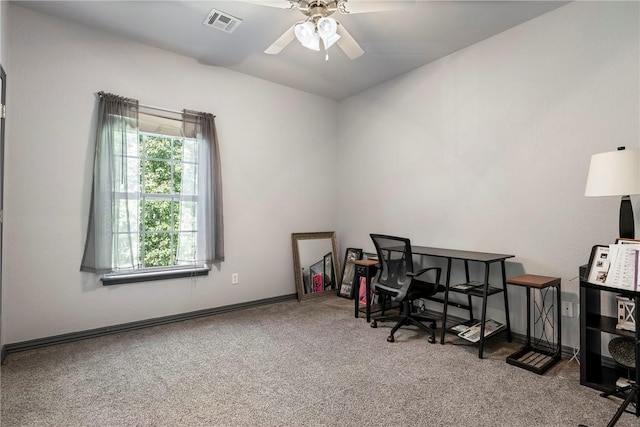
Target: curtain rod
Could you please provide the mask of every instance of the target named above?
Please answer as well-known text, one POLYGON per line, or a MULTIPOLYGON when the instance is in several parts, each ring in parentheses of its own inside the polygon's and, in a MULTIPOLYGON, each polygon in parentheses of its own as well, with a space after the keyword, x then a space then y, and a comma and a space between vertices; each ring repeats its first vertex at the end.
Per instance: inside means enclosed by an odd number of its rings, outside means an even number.
MULTIPOLYGON (((152 109, 165 112, 176 114, 182 114, 185 112, 182 110, 177 110, 159 107, 142 104, 138 102, 138 106, 144 108, 152 109)), ((101 91, 96 93, 100 98, 104 92, 101 91)), ((217 116, 213 115, 214 119, 217 116)), ((154 114, 149 114, 152 115, 154 114)))
MULTIPOLYGON (((184 110, 176 110, 158 107, 142 104, 138 103, 139 107, 157 110, 170 113, 178 114, 182 115, 184 112, 184 110)), ((213 115, 214 119, 217 116, 213 115)), ((208 113, 201 113, 204 114, 210 114, 208 113)), ((154 114, 149 114, 152 115, 154 114)))
POLYGON ((181 110, 176 110, 158 107, 147 105, 139 103, 139 107, 147 108, 172 113, 178 114, 182 114, 184 112, 181 110))

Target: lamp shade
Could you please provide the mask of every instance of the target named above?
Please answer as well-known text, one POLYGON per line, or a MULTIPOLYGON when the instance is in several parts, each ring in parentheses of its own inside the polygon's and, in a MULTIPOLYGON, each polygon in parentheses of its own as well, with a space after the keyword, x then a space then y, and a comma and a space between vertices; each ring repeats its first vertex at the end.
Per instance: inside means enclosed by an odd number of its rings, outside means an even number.
POLYGON ((621 150, 596 154, 592 155, 585 192, 585 196, 620 196, 636 194, 640 194, 640 150, 637 149, 621 150))

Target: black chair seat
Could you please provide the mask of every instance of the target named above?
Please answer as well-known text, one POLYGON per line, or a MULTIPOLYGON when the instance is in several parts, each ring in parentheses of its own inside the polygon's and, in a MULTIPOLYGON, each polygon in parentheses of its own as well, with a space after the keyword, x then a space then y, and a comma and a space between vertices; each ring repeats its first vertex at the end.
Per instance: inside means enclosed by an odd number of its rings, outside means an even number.
MULTIPOLYGON (((628 369, 632 370, 636 368, 636 343, 635 339, 628 337, 615 337, 609 343, 608 348, 611 355, 615 362, 628 369)), ((639 385, 630 381, 629 385, 622 387, 617 387, 611 391, 602 393, 601 396, 606 397, 616 394, 626 394, 626 397, 612 418, 607 425, 607 427, 613 427, 624 412, 634 413, 627 410, 628 405, 636 400, 636 396, 640 393, 639 385)), ((634 414, 637 415, 638 408, 636 408, 634 414)))
POLYGON ((608 349, 614 361, 623 366, 629 369, 635 369, 636 364, 635 357, 635 339, 628 337, 616 337, 609 342, 608 349))

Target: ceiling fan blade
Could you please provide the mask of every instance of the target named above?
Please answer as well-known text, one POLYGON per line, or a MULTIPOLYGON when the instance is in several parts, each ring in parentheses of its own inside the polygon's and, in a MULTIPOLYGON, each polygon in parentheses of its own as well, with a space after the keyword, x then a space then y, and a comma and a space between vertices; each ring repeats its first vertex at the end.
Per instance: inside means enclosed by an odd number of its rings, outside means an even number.
POLYGON ((364 54, 364 51, 351 35, 344 27, 344 26, 338 23, 337 34, 340 35, 340 39, 336 43, 345 53, 350 59, 354 59, 364 54))
POLYGON ((295 39, 295 35, 294 28, 296 24, 294 24, 288 29, 271 45, 263 53, 270 54, 277 54, 282 51, 285 47, 295 39))
MULTIPOLYGON (((381 12, 386 11, 401 10, 413 7, 415 6, 415 0, 378 1, 378 0, 373 1, 369 0, 344 0, 344 9, 347 14, 365 13, 374 12, 381 12)), ((338 10, 343 11, 340 7, 338 10)))

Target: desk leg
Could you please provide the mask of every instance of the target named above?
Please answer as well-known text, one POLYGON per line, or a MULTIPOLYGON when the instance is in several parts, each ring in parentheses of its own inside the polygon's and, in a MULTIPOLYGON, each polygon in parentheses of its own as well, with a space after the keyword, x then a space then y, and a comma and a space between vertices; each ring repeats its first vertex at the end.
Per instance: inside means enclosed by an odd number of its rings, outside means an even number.
MULTIPOLYGON (((502 283, 503 289, 504 303, 506 320, 507 336, 507 341, 512 343, 512 337, 510 324, 510 320, 508 300, 506 277, 505 261, 503 259, 501 262, 502 283)), ((488 265, 487 268, 488 270, 488 265)))
POLYGON ((526 310, 527 314, 526 337, 525 347, 529 347, 530 345, 531 329, 530 325, 531 321, 531 307, 530 300, 531 302, 531 297, 530 293, 531 289, 530 287, 526 287, 525 292, 526 290, 526 310))
POLYGON ((443 309, 442 327, 441 336, 441 345, 445 344, 444 343, 447 324, 447 313, 449 294, 451 267, 452 262, 451 258, 447 258, 447 271, 445 285, 445 291, 443 309))
POLYGON ((355 266, 355 275, 354 294, 355 318, 359 318, 359 304, 360 282, 360 266, 355 266))
POLYGON ((365 276, 365 288, 366 296, 365 294, 366 308, 366 321, 370 323, 371 311, 371 294, 370 271, 370 267, 366 267, 365 270, 366 271, 365 276))
POLYGON ((483 357, 484 342, 485 326, 487 306, 488 296, 487 298, 488 290, 489 272, 490 268, 488 263, 485 263, 485 273, 483 289, 483 297, 481 319, 480 318, 481 324, 480 338, 479 351, 479 358, 482 359, 483 357))
MULTIPOLYGON (((469 319, 471 322, 474 318, 473 313, 472 299, 471 295, 467 294, 467 302, 469 309, 469 315, 470 315, 469 319)), ((464 261, 465 270, 465 274, 466 282, 470 282, 469 265, 468 260, 464 261)))
POLYGON ((561 316, 562 318, 561 309, 561 288, 559 283, 555 289, 556 295, 556 303, 557 307, 554 315, 557 314, 557 349, 556 353, 559 358, 561 358, 562 341, 561 338, 561 316))
POLYGON ((364 277, 366 285, 365 290, 365 307, 366 321, 370 323, 371 313, 371 285, 370 268, 368 267, 357 265, 356 268, 355 281, 354 288, 355 292, 354 299, 355 313, 355 317, 358 318, 359 316, 360 304, 359 296, 360 298, 360 290, 361 278, 364 277))

